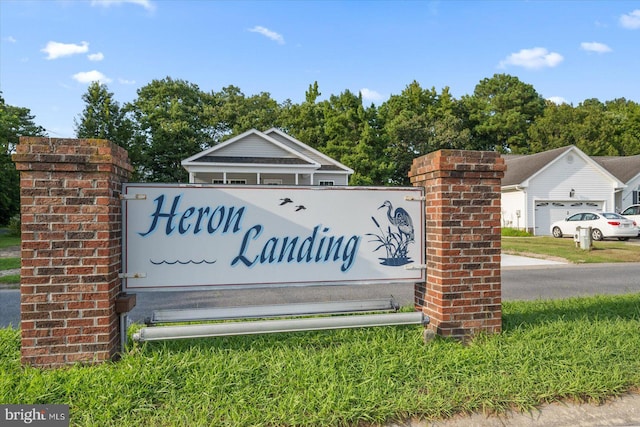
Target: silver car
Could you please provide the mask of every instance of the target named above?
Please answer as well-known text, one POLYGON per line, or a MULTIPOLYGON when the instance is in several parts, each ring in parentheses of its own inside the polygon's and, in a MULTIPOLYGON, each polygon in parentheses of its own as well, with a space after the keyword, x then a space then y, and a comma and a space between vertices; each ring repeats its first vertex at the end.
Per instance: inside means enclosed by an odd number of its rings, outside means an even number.
POLYGON ((605 238, 617 238, 622 241, 627 240, 638 235, 638 229, 635 221, 626 218, 619 214, 610 212, 580 212, 572 215, 561 221, 557 221, 551 225, 551 232, 554 237, 559 238, 565 236, 575 236, 577 227, 585 228, 592 227, 591 236, 594 241, 599 241, 605 238))

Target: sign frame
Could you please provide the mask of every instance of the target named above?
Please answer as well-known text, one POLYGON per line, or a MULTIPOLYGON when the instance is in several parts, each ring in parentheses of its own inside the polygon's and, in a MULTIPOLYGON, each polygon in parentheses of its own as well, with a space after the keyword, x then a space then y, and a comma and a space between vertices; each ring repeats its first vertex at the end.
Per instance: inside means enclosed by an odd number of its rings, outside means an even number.
POLYGON ((425 216, 424 187, 290 186, 191 184, 124 183, 122 193, 122 278, 124 292, 246 289, 271 287, 420 282, 425 280, 425 216), (213 247, 210 243, 217 240, 220 244, 213 247), (229 249, 229 255, 221 247, 229 249))

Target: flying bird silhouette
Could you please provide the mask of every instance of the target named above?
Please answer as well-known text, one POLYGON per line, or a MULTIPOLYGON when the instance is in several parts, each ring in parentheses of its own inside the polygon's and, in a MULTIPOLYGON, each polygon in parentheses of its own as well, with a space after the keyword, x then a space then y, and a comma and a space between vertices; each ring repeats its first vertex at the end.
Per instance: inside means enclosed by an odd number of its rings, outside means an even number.
POLYGON ((298 205, 297 207, 296 205, 296 210, 294 211, 298 212, 298 211, 306 209, 306 207, 302 205, 298 205))
POLYGON ((411 218, 407 211, 402 208, 396 208, 392 216, 392 210, 393 208, 391 202, 387 200, 377 209, 381 209, 387 206, 387 215, 389 222, 397 227, 401 234, 407 235, 407 241, 414 241, 414 229, 411 218))
POLYGON ((289 198, 284 198, 282 199, 278 199, 281 201, 280 206, 284 205, 288 203, 293 203, 293 201, 289 198))

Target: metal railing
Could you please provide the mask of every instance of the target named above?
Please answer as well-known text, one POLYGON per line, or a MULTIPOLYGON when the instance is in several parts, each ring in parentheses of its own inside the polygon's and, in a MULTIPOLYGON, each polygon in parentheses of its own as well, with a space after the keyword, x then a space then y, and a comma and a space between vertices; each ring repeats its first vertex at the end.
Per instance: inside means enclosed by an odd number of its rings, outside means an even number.
POLYGON ((427 325, 430 319, 421 312, 398 312, 399 306, 391 297, 390 299, 292 304, 201 309, 161 310, 154 311, 151 318, 147 319, 147 324, 154 324, 179 322, 261 318, 271 318, 271 319, 246 322, 236 322, 144 327, 133 335, 134 341, 148 341, 242 335, 338 329, 350 328, 418 324, 427 325), (354 314, 375 311, 393 311, 392 313, 374 314, 354 314), (278 317, 309 316, 322 315, 315 317, 272 319, 278 317), (354 315, 343 315, 350 313, 354 315))

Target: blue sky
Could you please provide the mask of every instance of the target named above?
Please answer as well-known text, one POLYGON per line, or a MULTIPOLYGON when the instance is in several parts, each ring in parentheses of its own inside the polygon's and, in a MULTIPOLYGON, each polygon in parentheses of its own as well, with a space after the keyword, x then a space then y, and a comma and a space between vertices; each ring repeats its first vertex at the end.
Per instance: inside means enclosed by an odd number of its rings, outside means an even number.
POLYGON ((44 126, 51 137, 74 137, 73 119, 85 108, 81 98, 91 80, 103 81, 121 104, 134 100, 138 89, 159 78, 182 79, 199 86, 202 91, 216 91, 233 84, 248 96, 267 91, 277 101, 302 102, 308 86, 317 80, 322 100, 347 90, 362 93, 366 104, 380 104, 415 80, 424 88, 449 89, 456 98, 473 93, 478 82, 497 73, 508 73, 533 86, 543 97, 577 105, 590 97, 605 101, 622 97, 640 103, 640 1, 479 1, 331 1, 79 0, 16 1, 0 0, 0 88, 7 104, 31 109, 37 124, 44 126))

